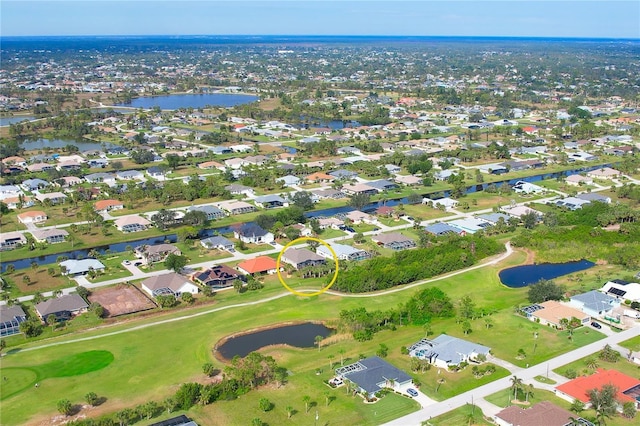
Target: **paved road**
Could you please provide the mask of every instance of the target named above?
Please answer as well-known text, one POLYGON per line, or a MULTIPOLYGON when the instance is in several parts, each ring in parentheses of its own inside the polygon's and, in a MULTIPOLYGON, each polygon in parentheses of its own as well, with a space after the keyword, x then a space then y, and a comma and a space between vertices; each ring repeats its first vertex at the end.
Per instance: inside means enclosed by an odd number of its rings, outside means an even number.
MULTIPOLYGON (((424 421, 443 414, 471 402, 473 397, 474 403, 478 402, 490 409, 491 408, 486 401, 481 403, 481 399, 510 386, 510 377, 506 377, 427 407, 408 415, 387 423, 390 426, 401 426, 420 425, 424 421)), ((534 381, 534 377, 539 375, 544 376, 552 370, 601 350, 605 344, 613 345, 640 335, 640 324, 629 329, 609 336, 601 340, 558 356, 546 362, 521 370, 516 375, 526 383, 535 383, 536 387, 542 387, 540 382, 534 381)), ((488 412, 484 415, 496 414, 488 412)), ((623 351, 623 356, 627 355, 623 351)))

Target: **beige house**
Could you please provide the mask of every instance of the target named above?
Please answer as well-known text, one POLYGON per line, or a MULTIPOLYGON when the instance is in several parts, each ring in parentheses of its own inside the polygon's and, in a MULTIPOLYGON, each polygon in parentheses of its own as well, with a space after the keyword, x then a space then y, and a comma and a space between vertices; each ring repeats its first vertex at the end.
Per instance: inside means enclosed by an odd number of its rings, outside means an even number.
POLYGON ((574 308, 562 304, 556 301, 551 300, 536 305, 542 308, 535 311, 530 314, 529 319, 538 322, 543 325, 550 325, 558 328, 562 328, 561 323, 561 319, 570 319, 574 317, 578 319, 583 325, 590 321, 590 316, 574 308))

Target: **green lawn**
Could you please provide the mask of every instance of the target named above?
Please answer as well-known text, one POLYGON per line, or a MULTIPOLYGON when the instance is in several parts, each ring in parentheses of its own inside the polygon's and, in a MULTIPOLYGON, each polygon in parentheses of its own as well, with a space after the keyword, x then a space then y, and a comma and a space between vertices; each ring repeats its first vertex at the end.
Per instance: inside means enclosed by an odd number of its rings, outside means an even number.
POLYGON ((442 415, 426 420, 424 424, 428 426, 457 426, 478 425, 491 425, 494 423, 486 421, 480 408, 466 403, 465 405, 442 415))
MULTIPOLYGON (((0 424, 12 425, 47 421, 56 411, 56 402, 63 397, 75 404, 82 402, 85 393, 94 392, 108 399, 100 408, 108 413, 152 400, 160 401, 174 392, 181 383, 194 380, 203 381, 201 367, 206 361, 222 367, 212 356, 212 348, 219 339, 232 333, 265 325, 302 320, 336 320, 341 310, 365 306, 369 310, 385 310, 405 302, 418 288, 365 299, 341 297, 326 294, 316 297, 296 297, 286 292, 276 280, 265 280, 265 289, 239 294, 234 291, 218 292, 213 305, 197 306, 190 309, 169 310, 152 317, 142 317, 134 323, 139 328, 133 333, 126 332, 132 325, 123 323, 103 328, 92 328, 72 335, 51 337, 46 343, 67 343, 31 351, 24 350, 44 342, 26 342, 22 336, 7 338, 7 355, 2 360, 2 368, 27 368, 52 362, 90 349, 110 351, 115 358, 110 365, 81 377, 62 377, 42 379, 37 393, 30 388, 6 398, 0 413, 0 424), (208 313, 212 308, 223 308, 245 302, 255 302, 276 294, 283 297, 244 308, 226 309, 208 313), (202 313, 192 318, 145 327, 150 322, 202 313), (87 338, 101 336, 96 340, 70 341, 75 338, 87 338)), ((336 399, 326 408, 323 393, 327 388, 320 380, 330 377, 329 356, 337 363, 341 360, 340 350, 344 348, 344 363, 353 362, 359 355, 372 356, 383 342, 389 347, 388 361, 411 374, 422 383, 422 390, 439 399, 459 393, 507 375, 506 370, 501 369, 479 380, 472 378, 470 368, 460 373, 445 373, 447 380, 436 393, 434 387, 437 368, 421 374, 410 373, 409 357, 400 353, 399 347, 410 345, 425 336, 422 326, 404 326, 378 333, 371 341, 357 343, 349 336, 333 336, 319 350, 272 347, 264 350, 290 371, 289 383, 280 389, 269 387, 251 392, 238 400, 221 402, 188 411, 203 424, 247 424, 247 418, 259 417, 270 424, 280 424, 287 420, 283 408, 291 404, 298 412, 291 421, 303 423, 306 416, 301 396, 308 395, 318 404, 319 417, 330 424, 368 424, 385 421, 416 409, 415 403, 407 398, 391 395, 376 404, 366 405, 336 389, 336 399), (276 404, 273 413, 258 413, 257 404, 263 395, 276 404), (314 375, 317 368, 324 370, 320 376, 314 375)), ((437 334, 444 332, 487 344, 499 356, 513 362, 517 348, 512 343, 512 335, 527 335, 534 324, 511 314, 512 307, 524 302, 526 290, 506 288, 497 279, 498 269, 521 263, 525 256, 518 252, 500 265, 475 270, 427 285, 437 285, 455 301, 472 291, 477 307, 494 312, 494 326, 487 330, 482 319, 474 320, 471 335, 463 336, 460 326, 452 320, 434 322, 433 331, 437 334)), ((563 334, 542 328, 539 335, 550 345, 540 345, 530 360, 522 360, 520 364, 549 358, 572 349, 563 334)), ((575 345, 600 337, 593 331, 586 339, 576 338, 575 345)))
MULTIPOLYGON (((570 409, 571 403, 563 399, 556 396, 553 392, 537 388, 534 386, 533 393, 529 395, 528 400, 529 404, 517 404, 525 409, 542 401, 549 401, 556 405, 568 410, 570 409)), ((485 400, 499 407, 504 408, 511 405, 517 405, 512 402, 514 399, 514 393, 509 387, 486 397, 485 400)), ((527 398, 524 392, 520 391, 518 394, 518 400, 521 401, 526 402, 527 398)))

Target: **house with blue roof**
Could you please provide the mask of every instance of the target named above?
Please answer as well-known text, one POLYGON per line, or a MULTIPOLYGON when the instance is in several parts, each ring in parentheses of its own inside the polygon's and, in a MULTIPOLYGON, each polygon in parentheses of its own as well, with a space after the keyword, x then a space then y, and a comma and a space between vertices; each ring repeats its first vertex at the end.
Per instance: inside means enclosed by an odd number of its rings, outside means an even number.
POLYGON ((203 212, 206 216, 207 220, 211 220, 220 219, 224 218, 226 216, 225 212, 221 209, 217 207, 209 205, 202 205, 198 206, 191 206, 187 208, 187 212, 196 211, 203 212))
POLYGON ((428 362, 440 368, 447 368, 450 366, 458 366, 460 363, 475 359, 480 355, 488 356, 490 348, 482 345, 444 334, 441 335, 432 340, 423 339, 409 347, 409 356, 414 357, 430 361, 428 362))
POLYGON ((425 231, 437 236, 440 236, 449 234, 466 235, 466 232, 456 227, 450 225, 446 223, 436 223, 423 227, 425 231))
POLYGON ((458 228, 466 233, 472 234, 490 226, 488 223, 477 218, 465 218, 461 219, 458 219, 448 222, 451 226, 458 228))
POLYGON ((593 317, 602 317, 606 315, 610 316, 614 308, 620 306, 620 300, 596 290, 593 290, 588 292, 576 295, 570 298, 570 304, 577 309, 593 317))
POLYGON ((271 194, 269 195, 255 197, 254 201, 257 206, 267 209, 273 208, 284 207, 289 207, 289 202, 282 197, 276 194, 271 194))
POLYGON ((501 220, 499 219, 503 219, 505 223, 507 223, 511 217, 510 216, 503 213, 490 213, 486 214, 478 215, 477 218, 484 221, 488 223, 492 226, 494 226, 501 220))
POLYGON ((388 180, 382 179, 383 180, 379 180, 367 182, 367 185, 371 187, 375 188, 379 191, 391 190, 399 187, 398 186, 397 184, 388 180))
POLYGON ((246 243, 261 244, 266 244, 270 243, 274 241, 274 236, 272 233, 265 230, 255 223, 250 222, 248 223, 244 223, 234 230, 234 237, 246 243))

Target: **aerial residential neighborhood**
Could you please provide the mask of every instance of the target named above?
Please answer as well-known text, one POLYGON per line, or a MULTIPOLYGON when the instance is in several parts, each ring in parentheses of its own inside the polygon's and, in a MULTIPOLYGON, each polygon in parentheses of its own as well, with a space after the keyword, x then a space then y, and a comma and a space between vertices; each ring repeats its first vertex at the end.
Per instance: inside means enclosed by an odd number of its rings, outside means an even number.
MULTIPOLYGON (((68 2, 45 3, 56 25, 33 13, 33 25, 16 26, 28 13, 17 1, 3 5, 0 105, 0 423, 8 425, 242 425, 309 424, 626 426, 637 423, 640 397, 640 73, 638 37, 617 37, 635 11, 591 1, 574 10, 539 2, 544 18, 569 32, 574 15, 587 9, 615 15, 588 26, 596 38, 559 38, 563 31, 531 38, 470 36, 376 35, 369 29, 359 36, 357 13, 348 14, 353 35, 188 36, 201 25, 190 9, 166 13, 169 2, 132 2, 121 7, 123 23, 138 15, 139 36, 102 34, 95 17, 114 13, 101 2, 75 5, 98 32, 85 35, 61 12, 68 2), (146 23, 157 8, 159 23, 169 16, 183 26, 183 12, 195 18, 185 35, 161 36, 146 23)), ((288 29, 298 22, 324 34, 344 19, 332 3, 198 2, 202 17, 232 16, 227 21, 245 29, 241 15, 261 29, 269 21, 288 29)), ((467 4, 449 24, 486 19, 478 35, 515 21, 496 23, 493 4, 467 4)), ((409 3, 399 2, 392 14, 379 9, 386 2, 372 2, 359 12, 383 33, 409 3)), ((411 21, 440 16, 434 2, 411 2, 411 21)), ((500 8, 524 17, 522 5, 500 4, 500 8)))

